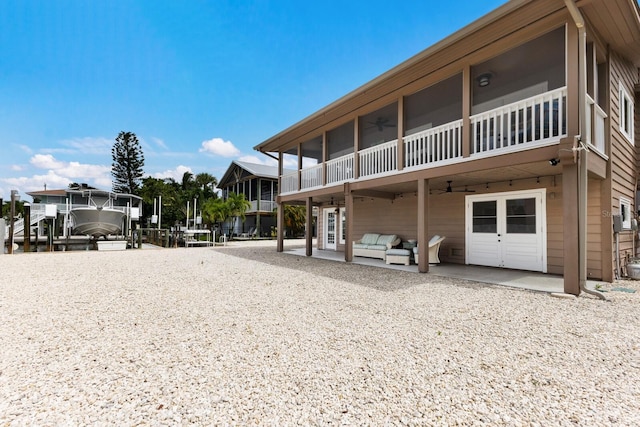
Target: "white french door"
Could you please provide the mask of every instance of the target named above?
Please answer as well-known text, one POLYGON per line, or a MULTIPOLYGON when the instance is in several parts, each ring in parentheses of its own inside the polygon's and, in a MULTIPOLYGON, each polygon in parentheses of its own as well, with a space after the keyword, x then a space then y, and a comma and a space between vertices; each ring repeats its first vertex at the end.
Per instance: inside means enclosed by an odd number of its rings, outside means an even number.
POLYGON ((324 224, 324 249, 337 250, 338 244, 345 245, 345 222, 346 224, 345 208, 340 208, 337 212, 335 208, 328 208, 323 210, 324 224))
POLYGON ((470 264, 547 272, 546 254, 546 189, 538 189, 525 191, 466 196, 466 263, 470 264))
POLYGON ((328 208, 323 210, 324 224, 324 249, 335 250, 337 249, 337 239, 339 238, 338 229, 338 216, 334 208, 328 208))

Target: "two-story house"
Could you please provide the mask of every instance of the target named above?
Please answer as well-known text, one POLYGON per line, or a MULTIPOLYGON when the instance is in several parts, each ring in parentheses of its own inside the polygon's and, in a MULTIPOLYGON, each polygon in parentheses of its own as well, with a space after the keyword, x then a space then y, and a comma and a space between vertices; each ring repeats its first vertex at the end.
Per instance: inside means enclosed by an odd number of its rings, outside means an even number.
POLYGON ((276 208, 276 197, 278 193, 278 168, 274 166, 238 161, 233 160, 231 164, 218 183, 218 187, 221 191, 221 196, 225 201, 230 193, 243 194, 250 205, 246 212, 244 221, 239 218, 232 222, 234 229, 224 229, 223 233, 238 235, 246 234, 257 237, 270 234, 271 228, 276 226, 276 222, 274 212, 276 208))
MULTIPOLYGON (((565 292, 578 295, 588 279, 612 281, 623 272, 625 259, 634 256, 638 168, 637 135, 640 52, 640 20, 637 0, 513 0, 255 147, 279 157, 279 204, 319 206, 318 248, 344 251, 345 261, 352 261, 352 243, 367 232, 393 234, 425 244, 434 233, 445 237, 439 256, 445 262, 537 271, 563 275, 565 292), (283 160, 288 154, 298 157, 298 171, 283 172, 283 160)), ((428 252, 422 250, 417 259, 419 272, 428 272, 428 252)), ((307 255, 311 254, 312 239, 307 239, 307 255)), ((284 249, 279 235, 278 250, 284 249)))

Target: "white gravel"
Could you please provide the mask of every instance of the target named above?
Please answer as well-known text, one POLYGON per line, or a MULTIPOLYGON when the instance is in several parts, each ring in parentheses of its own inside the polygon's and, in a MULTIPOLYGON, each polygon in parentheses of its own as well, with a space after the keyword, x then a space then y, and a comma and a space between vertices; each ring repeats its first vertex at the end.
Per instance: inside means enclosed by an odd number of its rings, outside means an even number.
MULTIPOLYGON (((278 254, 272 242, 212 248, 167 249, 114 252, 89 251, 0 255, 0 426, 44 425, 437 425, 640 425, 640 293, 608 292, 610 303, 588 296, 567 300, 543 294, 426 275, 278 254)), ((613 284, 638 290, 637 281, 613 284)))

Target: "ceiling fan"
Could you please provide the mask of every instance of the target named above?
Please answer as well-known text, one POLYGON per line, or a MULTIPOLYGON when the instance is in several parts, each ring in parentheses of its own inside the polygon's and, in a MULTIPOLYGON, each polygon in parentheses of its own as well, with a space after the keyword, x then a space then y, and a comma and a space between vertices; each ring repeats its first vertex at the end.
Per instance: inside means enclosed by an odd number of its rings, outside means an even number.
POLYGON ((474 190, 470 190, 466 187, 462 190, 453 190, 452 186, 451 185, 453 181, 448 179, 447 184, 448 184, 446 188, 441 190, 440 189, 440 194, 458 192, 468 193, 472 193, 476 191, 474 190))
POLYGON ((374 127, 378 129, 378 131, 383 131, 385 127, 396 127, 396 125, 392 123, 389 123, 389 119, 387 118, 379 117, 373 122, 366 122, 372 125, 367 128, 374 128, 374 127))

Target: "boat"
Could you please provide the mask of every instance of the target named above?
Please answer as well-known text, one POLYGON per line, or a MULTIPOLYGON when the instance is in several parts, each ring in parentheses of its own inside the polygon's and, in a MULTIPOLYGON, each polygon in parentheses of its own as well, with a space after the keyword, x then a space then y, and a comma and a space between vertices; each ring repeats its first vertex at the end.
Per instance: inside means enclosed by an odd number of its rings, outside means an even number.
POLYGON ((122 210, 111 208, 89 206, 84 207, 74 207, 70 212, 73 221, 72 230, 72 234, 77 235, 89 235, 96 238, 104 236, 121 234, 126 213, 122 210))
POLYGON ((80 189, 73 197, 74 202, 71 206, 69 212, 72 222, 71 227, 73 235, 88 235, 95 238, 104 237, 121 234, 125 226, 125 221, 127 217, 127 206, 117 205, 117 198, 130 200, 131 195, 124 195, 102 190, 84 187, 80 189), (83 204, 76 204, 79 200, 83 204))

